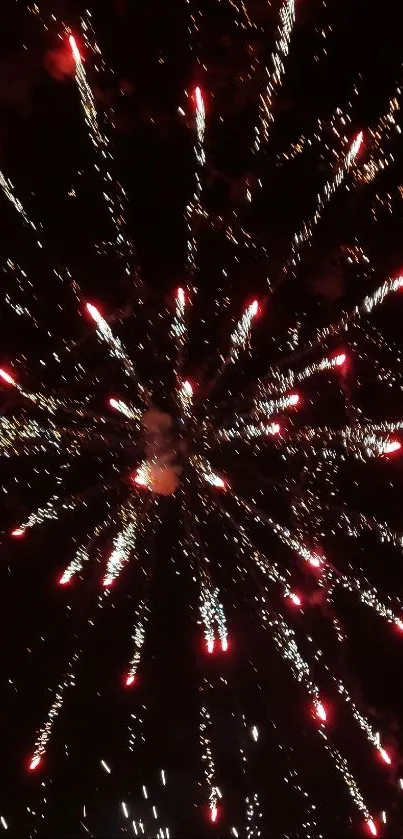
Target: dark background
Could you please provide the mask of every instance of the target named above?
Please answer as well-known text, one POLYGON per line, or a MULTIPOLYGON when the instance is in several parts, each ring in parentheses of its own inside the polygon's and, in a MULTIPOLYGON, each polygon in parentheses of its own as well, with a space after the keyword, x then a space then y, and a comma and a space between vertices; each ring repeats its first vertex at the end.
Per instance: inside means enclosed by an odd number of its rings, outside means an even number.
MULTIPOLYGON (((377 123, 400 79, 402 55, 398 3, 297 0, 297 19, 270 144, 257 159, 251 152, 257 104, 278 21, 279 3, 249 2, 246 7, 257 28, 241 28, 242 15, 229 3, 204 0, 201 9, 184 2, 108 2, 88 4, 107 67, 97 72, 80 36, 81 2, 43 2, 38 15, 22 3, 3 0, 0 10, 0 169, 11 179, 29 215, 43 227, 44 252, 2 195, 0 261, 12 260, 26 270, 35 287, 35 297, 21 293, 11 272, 4 270, 4 289, 35 314, 39 327, 2 304, 1 365, 11 365, 26 388, 62 390, 80 400, 91 394, 90 408, 103 411, 106 396, 134 398, 121 371, 93 337, 93 331, 73 295, 52 276, 52 265, 67 265, 88 298, 115 320, 115 327, 159 404, 172 408, 171 341, 172 289, 187 282, 185 208, 193 192, 195 169, 192 90, 199 83, 205 95, 207 122, 203 205, 209 217, 198 226, 198 299, 192 315, 187 371, 197 385, 206 381, 226 348, 234 319, 254 294, 261 298, 279 275, 292 235, 314 206, 315 195, 332 172, 336 142, 329 132, 287 166, 281 152, 349 99, 354 82, 359 86, 348 136, 377 123), (115 174, 128 194, 127 223, 146 287, 141 294, 113 248, 104 245, 113 234, 102 199, 102 184, 94 175, 93 152, 83 120, 62 22, 76 32, 102 121, 111 135, 115 174), (232 210, 257 247, 228 243, 219 219, 230 221, 232 210), (251 207, 243 201, 245 176, 264 182, 251 207), (47 332, 78 345, 59 365, 51 356, 60 345, 47 332), (248 78, 253 48, 255 72, 248 78), (193 9, 199 31, 189 24, 193 9)), ((125 801, 136 820, 143 818, 146 835, 153 835, 152 803, 174 836, 228 835, 232 824, 245 836, 245 795, 260 794, 263 836, 360 836, 366 829, 314 731, 308 694, 294 682, 258 616, 254 599, 265 579, 238 572, 252 563, 238 552, 233 532, 203 504, 190 483, 191 504, 227 614, 230 642, 229 654, 205 657, 198 617, 198 590, 184 552, 180 500, 162 498, 139 544, 136 561, 126 570, 93 630, 89 626, 102 569, 94 560, 83 579, 64 591, 55 582, 82 538, 127 491, 126 475, 139 462, 136 439, 124 448, 87 451, 74 464, 63 484, 66 493, 82 491, 87 505, 33 530, 17 544, 6 535, 54 492, 62 461, 51 455, 2 458, 1 634, 3 686, 0 719, 2 762, 0 809, 13 836, 86 836, 108 837, 130 832, 119 802, 125 801), (43 771, 28 774, 27 762, 69 658, 78 646, 84 654, 51 738, 43 771), (201 686, 212 717, 212 746, 222 801, 217 827, 210 826, 199 738, 201 686), (133 612, 145 586, 143 569, 152 575, 149 625, 137 689, 125 692, 121 680, 132 651, 133 612), (304 800, 285 777, 291 766, 316 806, 318 829, 309 831, 304 800), (134 730, 135 749, 129 749, 128 725, 134 730), (255 723, 261 734, 256 744, 249 733, 255 723), (110 776, 101 769, 101 758, 113 768, 110 776), (166 771, 168 784, 162 788, 159 769, 166 771), (248 760, 243 774, 240 747, 248 760), (144 802, 142 783, 151 797, 144 802)), ((372 185, 340 190, 325 213, 297 274, 269 301, 253 335, 252 354, 230 371, 199 416, 214 419, 239 406, 239 397, 271 363, 284 355, 288 328, 301 321, 303 338, 356 303, 401 264, 401 142, 396 134, 388 148, 395 161, 372 185), (372 265, 348 265, 342 247, 360 243, 372 265), (392 192, 392 214, 382 208, 375 223, 372 210, 392 192)), ((393 757, 392 771, 384 768, 336 695, 323 666, 314 669, 330 710, 330 736, 347 757, 374 818, 388 811, 384 835, 397 836, 401 830, 399 794, 402 638, 353 596, 338 596, 336 606, 351 640, 340 658, 319 606, 289 616, 303 644, 308 631, 325 650, 329 666, 338 666, 357 704, 363 705, 393 757)), ((375 353, 383 367, 393 372, 393 388, 376 378, 373 346, 358 327, 343 344, 351 356, 348 380, 354 403, 368 419, 399 418, 401 410, 401 300, 393 294, 370 319, 392 347, 375 353)), ((259 505, 290 526, 290 489, 298 487, 299 458, 281 459, 282 448, 272 445, 265 453, 249 446, 212 455, 241 496, 259 496, 259 505)), ((348 458, 334 474, 335 501, 400 527, 402 474, 400 458, 363 463, 348 458)), ((402 555, 370 536, 348 540, 328 507, 329 487, 320 485, 326 534, 321 546, 338 567, 353 566, 387 594, 400 595, 402 555)), ((307 381, 295 426, 347 422, 345 394, 336 378, 323 376, 307 381)), ((300 589, 310 596, 314 583, 271 534, 248 521, 250 536, 269 557, 290 566, 300 589)), ((23 403, 5 388, 0 395, 5 416, 25 417, 23 403)), ((102 560, 107 556, 113 534, 108 531, 100 544, 102 560)), ((271 602, 286 614, 280 593, 273 589, 271 602)), ((228 497, 227 507, 239 521, 239 511, 228 497)), ((314 540, 313 523, 306 521, 307 537, 314 540)))

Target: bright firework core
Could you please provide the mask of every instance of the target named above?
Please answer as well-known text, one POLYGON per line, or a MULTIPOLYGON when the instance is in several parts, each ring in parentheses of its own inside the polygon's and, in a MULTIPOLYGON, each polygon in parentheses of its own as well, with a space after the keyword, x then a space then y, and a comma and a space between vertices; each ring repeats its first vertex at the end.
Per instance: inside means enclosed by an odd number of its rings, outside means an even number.
POLYGON ((145 459, 135 473, 134 480, 137 485, 145 487, 157 494, 168 496, 173 494, 178 488, 183 467, 179 462, 179 457, 184 454, 186 446, 184 442, 179 440, 175 432, 173 419, 171 415, 161 411, 153 406, 143 414, 141 421, 144 428, 145 438, 145 459))

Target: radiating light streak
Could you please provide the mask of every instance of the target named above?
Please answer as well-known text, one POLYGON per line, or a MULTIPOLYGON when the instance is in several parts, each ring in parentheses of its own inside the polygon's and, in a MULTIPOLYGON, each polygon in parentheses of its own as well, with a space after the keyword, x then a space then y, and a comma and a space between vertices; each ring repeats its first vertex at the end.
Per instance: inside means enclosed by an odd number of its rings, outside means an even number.
POLYGON ((106 343, 110 351, 111 355, 121 362, 125 373, 135 380, 140 393, 143 397, 145 393, 144 387, 139 381, 133 364, 127 355, 119 339, 113 335, 112 331, 107 323, 97 308, 92 304, 87 301, 86 308, 91 317, 94 321, 96 325, 96 332, 99 338, 106 343))
POLYGON ((112 408, 122 414, 128 419, 138 422, 141 417, 141 411, 138 409, 128 405, 120 399, 110 398, 109 403, 112 408))
MULTIPOLYGON (((96 171, 102 177, 103 185, 103 190, 102 194, 116 233, 116 241, 115 245, 122 256, 124 248, 126 252, 125 257, 132 257, 134 251, 132 243, 125 229, 125 222, 124 218, 126 195, 120 183, 111 173, 108 168, 108 160, 112 162, 112 156, 107 135, 100 130, 94 96, 88 83, 84 65, 74 36, 70 34, 69 39, 70 46, 75 63, 75 76, 85 120, 92 145, 97 156, 96 171)), ((139 281, 138 270, 132 271, 128 260, 126 266, 126 273, 133 275, 137 285, 139 281)))
POLYGON ((258 388, 260 398, 256 404, 264 404, 263 398, 273 391, 277 394, 283 393, 293 387, 296 382, 301 382, 310 377, 324 371, 329 371, 341 369, 345 363, 347 358, 345 353, 337 353, 336 355, 324 358, 317 362, 313 362, 308 365, 299 372, 291 369, 284 372, 275 367, 271 368, 264 380, 259 383, 258 388))
POLYGON ((197 242, 195 232, 195 222, 201 210, 202 178, 201 175, 205 164, 206 158, 204 146, 205 124, 205 110, 202 92, 198 85, 194 92, 194 97, 196 113, 196 138, 194 150, 196 160, 195 175, 195 187, 190 203, 186 206, 185 216, 188 230, 187 247, 187 269, 192 285, 192 292, 196 293, 195 279, 197 251, 197 242))
POLYGON ((347 334, 348 328, 352 325, 364 314, 370 314, 374 308, 383 303, 389 294, 394 292, 403 288, 403 274, 394 277, 390 277, 379 285, 372 294, 367 295, 360 304, 356 306, 349 312, 337 321, 317 331, 314 339, 301 348, 300 355, 304 355, 321 346, 330 338, 335 336, 342 332, 347 334))
POLYGON ((74 510, 80 502, 82 504, 82 497, 78 495, 71 496, 63 501, 61 495, 54 495, 49 500, 45 506, 39 508, 28 516, 27 520, 20 524, 17 528, 13 530, 11 535, 17 536, 21 536, 28 530, 42 523, 47 520, 54 520, 58 519, 60 514, 67 510, 74 510))
MULTIPOLYGON (((25 223, 35 234, 37 247, 43 251, 44 245, 39 236, 37 227, 34 223, 28 216, 25 209, 15 194, 14 187, 10 180, 5 177, 0 170, 0 187, 8 200, 10 201, 25 223)), ((55 276, 63 283, 67 280, 69 286, 72 290, 77 300, 81 300, 81 293, 78 285, 71 275, 68 269, 61 270, 53 268, 51 273, 55 276)))
POLYGON ((80 658, 80 652, 75 652, 71 659, 66 672, 56 690, 55 697, 53 702, 49 710, 44 726, 40 729, 28 767, 30 771, 35 771, 41 764, 46 752, 47 747, 53 728, 54 723, 62 708, 67 690, 75 685, 75 667, 80 658))
POLYGON ((361 147, 363 140, 363 132, 361 131, 353 140, 348 151, 343 160, 334 177, 326 183, 322 191, 317 195, 315 211, 309 219, 303 225, 300 231, 294 235, 292 243, 290 255, 282 271, 282 279, 284 279, 289 272, 290 268, 295 269, 297 264, 301 259, 301 246, 307 243, 312 238, 314 228, 320 220, 323 211, 328 202, 344 180, 349 170, 355 161, 361 147))
POLYGON ((146 627, 149 611, 146 598, 143 598, 137 609, 137 616, 136 623, 132 640, 134 643, 134 650, 127 671, 126 682, 125 680, 126 687, 130 687, 135 683, 137 672, 141 659, 141 655, 146 633, 146 627))
POLYGON ((257 315, 259 311, 259 302, 255 300, 247 306, 241 317, 238 321, 230 337, 230 348, 226 356, 221 358, 221 364, 212 379, 208 384, 206 388, 206 392, 211 392, 228 366, 232 363, 236 362, 242 350, 247 348, 250 338, 250 334, 253 320, 257 315))
POLYGON ((355 780, 349 769, 346 760, 329 740, 324 730, 324 723, 327 715, 324 707, 319 697, 319 691, 317 686, 312 680, 308 663, 301 655, 295 640, 295 634, 279 615, 274 613, 265 601, 261 614, 263 622, 269 628, 274 641, 283 659, 290 667, 292 673, 296 680, 303 683, 312 698, 314 707, 319 720, 319 727, 318 732, 325 742, 327 751, 331 756, 335 767, 338 771, 346 784, 349 794, 358 810, 362 813, 367 824, 372 820, 366 804, 355 780))
MULTIPOLYGON (((33 222, 29 218, 23 206, 15 194, 14 187, 11 181, 5 177, 0 170, 0 187, 8 200, 12 203, 14 207, 21 216, 26 224, 37 234, 37 228, 33 222)), ((38 241, 39 246, 42 247, 44 246, 38 241)))
POLYGON ((105 760, 101 759, 100 763, 107 774, 111 774, 111 770, 109 766, 106 762, 105 760))
POLYGON ((179 287, 176 292, 175 311, 171 329, 171 335, 175 343, 176 349, 175 374, 178 381, 183 362, 183 355, 186 342, 187 331, 186 316, 186 312, 187 298, 185 290, 181 287, 179 287))
POLYGON ((111 585, 115 582, 124 566, 128 561, 135 545, 137 526, 137 515, 130 502, 121 512, 121 516, 123 527, 113 542, 113 549, 108 559, 107 563, 106 572, 103 578, 103 586, 107 587, 111 585))
POLYGON ((207 483, 216 488, 221 489, 227 489, 227 484, 223 479, 213 471, 208 461, 200 455, 192 455, 191 461, 196 470, 207 483))
POLYGON ((291 407, 294 407, 300 403, 300 397, 298 393, 293 393, 277 399, 266 401, 257 401, 254 403, 253 412, 260 413, 264 413, 268 418, 273 414, 291 407))
POLYGON ((224 610, 219 598, 219 589, 206 584, 206 579, 202 577, 201 581, 200 602, 200 612, 202 621, 205 629, 204 633, 208 652, 212 653, 214 650, 216 635, 216 630, 221 644, 221 649, 225 652, 228 647, 228 640, 226 620, 224 610))
POLYGON ((210 714, 206 706, 202 704, 200 711, 201 716, 199 728, 205 779, 208 791, 208 797, 210 814, 210 818, 213 823, 217 820, 218 810, 218 798, 219 800, 218 790, 215 779, 215 766, 212 752, 211 741, 211 734, 212 726, 210 714))
MULTIPOLYGON (((78 663, 81 659, 82 655, 82 648, 73 653, 63 676, 55 691, 54 699, 47 715, 45 723, 39 731, 37 738, 35 742, 34 749, 29 761, 28 768, 31 771, 35 771, 42 763, 46 753, 55 722, 63 706, 68 689, 75 686, 75 671, 78 663)), ((104 592, 97 599, 96 608, 101 610, 105 603, 109 592, 104 592)), ((88 624, 91 628, 95 626, 95 619, 88 619, 88 624)))
POLYGON ((322 569, 325 563, 325 559, 322 554, 315 553, 308 548, 285 526, 278 523, 268 515, 259 510, 254 505, 250 504, 233 493, 231 497, 252 516, 255 521, 259 521, 265 524, 269 524, 274 533, 292 550, 299 554, 303 560, 313 567, 318 569, 322 569))
POLYGON ((186 380, 180 384, 178 391, 179 403, 182 411, 184 415, 188 417, 191 415, 191 411, 193 402, 193 387, 190 381, 186 380))
POLYGON ((281 430, 279 423, 275 422, 269 423, 262 422, 254 424, 245 424, 241 421, 239 421, 238 425, 227 429, 220 429, 215 433, 215 437, 218 441, 225 442, 231 442, 237 439, 252 440, 256 438, 261 438, 275 436, 279 434, 281 430))
MULTIPOLYGON (((52 414, 59 410, 65 410, 69 408, 69 404, 62 400, 56 398, 51 395, 40 393, 35 393, 25 390, 18 382, 15 377, 11 375, 8 371, 3 368, 0 368, 0 379, 8 385, 13 387, 24 397, 41 409, 52 414)), ((82 408, 82 413, 85 413, 84 408, 82 408)))
POLYGON ((91 556, 93 543, 96 539, 116 518, 116 513, 114 512, 96 526, 87 537, 87 541, 78 548, 73 558, 63 572, 59 580, 59 585, 68 585, 75 575, 81 571, 86 563, 90 560, 91 556))
POLYGON ((256 152, 260 150, 261 144, 268 141, 270 129, 274 121, 273 109, 275 97, 280 87, 285 70, 284 61, 288 55, 290 39, 295 21, 295 0, 284 0, 280 10, 280 19, 273 51, 271 55, 271 66, 270 71, 266 68, 268 79, 265 91, 260 95, 259 112, 259 120, 255 130, 255 136, 254 147, 256 152))

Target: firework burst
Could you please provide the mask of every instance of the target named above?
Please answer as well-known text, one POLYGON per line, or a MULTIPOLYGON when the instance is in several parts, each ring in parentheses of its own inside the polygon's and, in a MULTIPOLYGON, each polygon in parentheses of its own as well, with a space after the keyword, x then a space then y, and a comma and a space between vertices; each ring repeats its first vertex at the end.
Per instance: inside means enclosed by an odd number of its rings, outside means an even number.
MULTIPOLYGON (((103 410, 94 407, 88 394, 81 402, 74 397, 74 381, 61 389, 35 389, 28 359, 25 371, 18 360, 0 367, 0 383, 6 407, 0 421, 0 452, 8 458, 57 455, 56 491, 13 524, 8 537, 29 541, 29 532, 49 520, 58 521, 91 504, 94 487, 71 493, 66 486, 79 458, 90 449, 111 460, 115 478, 99 486, 108 508, 80 541, 57 581, 65 588, 94 564, 100 567, 98 594, 90 625, 119 585, 123 586, 128 565, 140 564, 146 582, 136 601, 131 654, 123 680, 125 688, 136 688, 151 615, 149 592, 155 568, 143 546, 146 534, 159 523, 163 496, 178 504, 182 524, 181 553, 197 587, 195 612, 207 656, 231 653, 231 626, 225 611, 229 596, 216 578, 210 551, 209 526, 222 530, 233 545, 233 573, 240 589, 249 577, 254 591, 251 609, 261 632, 267 633, 295 681, 302 685, 319 740, 343 782, 366 832, 376 837, 380 826, 345 756, 335 744, 329 720, 336 702, 342 701, 359 731, 389 770, 394 758, 335 668, 318 666, 326 657, 304 623, 293 621, 319 602, 339 645, 347 643, 336 609, 338 592, 345 591, 393 629, 403 630, 403 613, 398 601, 376 591, 359 568, 348 567, 323 549, 325 522, 337 513, 339 526, 356 540, 366 531, 402 552, 403 534, 373 517, 331 502, 332 489, 346 460, 384 460, 385 469, 400 451, 403 420, 351 419, 351 395, 347 386, 354 337, 380 306, 403 288, 403 275, 384 277, 351 308, 303 340, 295 339, 295 353, 268 360, 265 373, 251 378, 241 398, 221 399, 227 380, 253 351, 253 334, 279 286, 295 279, 305 251, 336 192, 376 178, 382 153, 386 116, 378 131, 358 131, 340 139, 335 166, 313 203, 314 208, 294 235, 279 280, 267 277, 264 300, 246 301, 229 326, 227 344, 212 375, 185 378, 190 318, 198 314, 198 222, 207 215, 203 207, 203 186, 208 130, 204 91, 198 84, 188 94, 196 167, 193 194, 184 212, 187 229, 186 282, 174 291, 162 315, 171 347, 173 389, 163 407, 137 361, 138 346, 118 334, 122 321, 112 313, 109 317, 85 297, 67 270, 54 272, 73 292, 77 316, 87 339, 121 371, 116 375, 123 392, 105 397, 103 410), (285 497, 291 514, 284 523, 265 505, 265 475, 255 469, 256 485, 250 493, 237 471, 257 453, 287 464, 275 490, 285 497), (306 422, 305 405, 312 400, 309 385, 322 380, 335 392, 344 394, 344 420, 337 426, 306 422), (269 533, 288 555, 283 565, 261 547, 269 533), (334 695, 328 704, 319 683, 325 670, 334 695), (370 146, 367 163, 362 163, 367 135, 370 146), (307 580, 306 593, 299 590, 300 579, 307 580)), ((67 34, 76 70, 75 81, 114 233, 114 244, 141 295, 143 290, 125 220, 125 192, 109 172, 114 162, 76 38, 67 34)), ((274 122, 275 100, 281 87, 296 18, 294 0, 284 0, 266 88, 260 93, 253 143, 254 159, 269 139, 274 122)), ((213 715, 208 698, 210 683, 204 675, 201 686, 199 740, 201 745, 206 812, 211 823, 219 822, 224 803, 215 760, 213 715)), ((30 772, 40 771, 46 763, 52 732, 74 682, 83 651, 80 641, 53 688, 48 713, 33 741, 27 766, 30 772)), ((18 197, 11 181, 0 172, 0 188, 35 238, 39 231, 18 197)), ((256 791, 246 797, 245 814, 246 836, 255 836, 261 807, 256 791)), ((30 287, 22 270, 24 307, 16 308, 11 298, 5 298, 16 314, 35 318, 30 311, 30 287)), ((233 4, 245 29, 250 23, 244 4, 233 4)), ((74 349, 65 341, 61 351, 65 361, 74 349)), ((248 247, 251 238, 240 226, 239 237, 248 247)), ((399 107, 394 96, 389 114, 392 121, 399 107)), ((312 818, 312 805, 307 795, 306 808, 312 818)), ((123 816, 130 817, 127 805, 122 801, 123 816)), ((301 790, 291 770, 290 783, 301 790)), ((258 741, 258 728, 253 724, 253 740, 258 741)), ((242 759, 247 764, 247 750, 240 748, 242 759)), ((382 367, 384 381, 393 374, 382 367)), ((86 44, 90 44, 90 29, 85 28, 86 44)), ((101 760, 104 771, 110 774, 109 764, 101 760)), ((79 353, 81 338, 73 347, 79 353)))

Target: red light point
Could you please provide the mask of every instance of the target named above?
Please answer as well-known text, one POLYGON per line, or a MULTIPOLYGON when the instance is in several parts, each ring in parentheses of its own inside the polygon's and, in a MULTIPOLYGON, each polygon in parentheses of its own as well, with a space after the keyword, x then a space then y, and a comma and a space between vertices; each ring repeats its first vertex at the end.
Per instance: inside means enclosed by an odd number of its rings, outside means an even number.
POLYGON ((207 642, 207 650, 209 654, 212 654, 214 652, 214 648, 215 644, 214 640, 209 639, 207 642))
POLYGON ((29 770, 32 771, 36 770, 41 762, 41 758, 42 759, 40 755, 36 755, 38 756, 33 757, 30 762, 29 765, 29 770))
POLYGON ((134 481, 138 486, 142 487, 146 487, 147 485, 147 481, 145 477, 140 474, 135 476, 134 481))
POLYGON ((299 394, 295 393, 290 395, 290 405, 294 406, 298 404, 300 402, 300 398, 299 394))
POLYGON ((401 444, 399 441, 395 440, 387 443, 385 447, 385 453, 388 454, 393 453, 401 449, 401 444))
POLYGON ((218 813, 217 807, 214 805, 215 806, 211 807, 211 820, 213 823, 216 822, 218 813))
POLYGON ((259 310, 259 307, 258 300, 254 300, 250 306, 249 308, 250 314, 253 317, 257 315, 259 310))
POLYGON ((2 368, 0 368, 0 378, 8 384, 15 386, 16 384, 15 380, 13 378, 7 371, 2 368))
POLYGON ((378 834, 377 829, 375 823, 373 819, 369 819, 366 823, 372 836, 376 837, 378 834))
POLYGON ((59 585, 66 585, 71 581, 71 577, 65 574, 67 573, 65 571, 62 576, 60 578, 58 582, 59 582, 59 585))
POLYGON ((135 676, 134 674, 130 674, 126 677, 125 682, 126 687, 130 687, 134 684, 135 680, 135 676))
POLYGON ((19 538, 25 535, 25 530, 21 528, 17 528, 11 532, 11 536, 16 537, 14 538, 19 538))
POLYGON ((193 395, 193 388, 191 383, 187 380, 186 379, 183 383, 183 388, 188 395, 191 396, 193 395))
POLYGON ((228 641, 227 639, 223 639, 221 642, 221 645, 222 651, 226 652, 228 649, 228 641))
POLYGON ((397 619, 395 622, 396 627, 401 631, 403 631, 403 620, 397 619))
POLYGON ((316 714, 319 719, 323 722, 327 721, 327 716, 326 711, 324 705, 320 702, 319 701, 316 705, 316 714))

